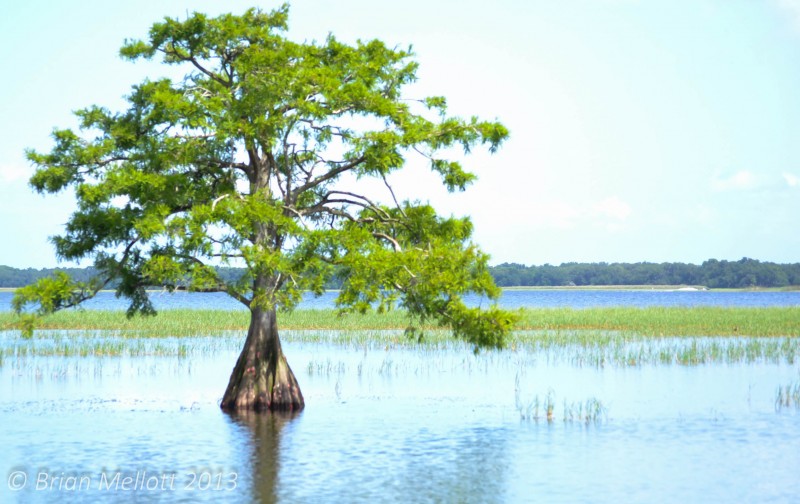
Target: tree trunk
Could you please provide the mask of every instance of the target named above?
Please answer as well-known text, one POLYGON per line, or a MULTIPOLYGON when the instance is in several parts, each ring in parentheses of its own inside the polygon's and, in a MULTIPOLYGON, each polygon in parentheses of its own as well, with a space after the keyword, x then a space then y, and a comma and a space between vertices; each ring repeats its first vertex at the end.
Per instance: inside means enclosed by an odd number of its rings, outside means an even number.
POLYGON ((290 368, 282 351, 278 334, 276 313, 274 309, 267 310, 253 309, 251 313, 251 321, 246 341, 232 373, 220 406, 225 411, 241 411, 245 410, 260 411, 301 411, 304 406, 304 400, 294 375, 290 368))

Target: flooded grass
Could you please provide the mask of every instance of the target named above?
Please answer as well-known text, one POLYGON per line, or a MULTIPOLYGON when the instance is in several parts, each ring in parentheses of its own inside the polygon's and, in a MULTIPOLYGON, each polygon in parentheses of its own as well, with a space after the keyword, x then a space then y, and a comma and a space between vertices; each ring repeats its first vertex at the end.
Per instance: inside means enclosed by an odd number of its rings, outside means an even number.
MULTIPOLYGON (((582 309, 560 308, 521 309, 518 330, 567 331, 606 331, 627 332, 656 337, 703 336, 800 336, 800 307, 725 308, 721 307, 620 307, 582 309)), ((114 330, 135 337, 211 335, 229 331, 245 331, 249 323, 248 311, 241 310, 180 310, 163 310, 156 317, 136 317, 129 319, 120 311, 83 310, 59 312, 41 320, 40 329, 89 330, 114 330)), ((384 313, 350 314, 342 315, 332 309, 298 310, 278 315, 281 329, 314 330, 333 329, 346 331, 404 329, 411 323, 407 313, 401 309, 384 313)), ((4 312, 0 314, 0 330, 12 330, 18 321, 14 313, 4 312)), ((421 329, 429 330, 437 328, 429 326, 421 329)))
MULTIPOLYGON (((244 311, 200 310, 166 310, 155 316, 136 316, 128 319, 123 311, 82 310, 70 310, 55 313, 38 321, 37 329, 44 331, 56 330, 93 332, 98 331, 112 331, 122 337, 140 338, 174 336, 174 337, 218 334, 230 331, 246 330, 249 323, 249 313, 244 311)), ((16 317, 10 313, 0 313, 0 327, 10 329, 15 327, 16 317)))
POLYGON ((578 367, 626 367, 648 365, 680 365, 689 366, 716 363, 785 363, 791 365, 797 362, 800 352, 800 338, 790 337, 659 337, 655 338, 632 333, 607 332, 586 330, 587 331, 527 332, 517 333, 511 349, 540 353, 549 361, 569 363, 578 367))
POLYGON ((184 358, 192 356, 207 356, 233 349, 239 349, 241 342, 233 339, 216 337, 176 338, 155 338, 137 339, 126 336, 121 337, 119 333, 111 331, 106 332, 94 331, 89 333, 81 331, 40 331, 31 339, 24 339, 10 332, 11 337, 0 340, 0 361, 36 356, 49 357, 143 357, 147 356, 184 358))
MULTIPOLYGON (((551 388, 541 400, 538 394, 527 400, 523 401, 519 373, 515 379, 515 407, 520 416, 520 420, 537 422, 542 421, 553 423, 558 417, 556 409, 556 392, 551 388)), ((573 423, 592 424, 607 419, 608 408, 598 399, 593 397, 585 400, 576 402, 563 399, 563 406, 561 412, 561 418, 564 423, 573 423)))
MULTIPOLYGON (((490 358, 511 358, 595 368, 658 365, 696 366, 714 363, 778 363, 795 364, 800 357, 800 337, 748 337, 738 336, 708 337, 652 337, 629 332, 589 330, 561 331, 516 331, 506 351, 481 352, 490 358)), ((197 355, 211 355, 220 351, 238 351, 244 339, 244 331, 222 331, 202 336, 141 336, 137 333, 118 330, 61 330, 38 330, 32 339, 23 339, 17 331, 0 332, 0 366, 4 359, 30 355, 76 357, 157 356, 187 357, 197 355)), ((282 331, 283 341, 305 344, 333 345, 364 353, 404 348, 414 350, 433 360, 439 353, 455 351, 465 355, 472 354, 470 345, 452 339, 448 330, 427 330, 422 338, 409 339, 402 330, 286 330, 282 331)), ((338 363, 314 363, 315 371, 320 374, 338 363)))
POLYGON ((783 386, 779 386, 776 393, 775 404, 776 411, 779 411, 785 408, 791 408, 800 409, 800 381, 795 382, 783 386))
POLYGON ((632 332, 643 335, 659 337, 694 336, 800 336, 800 307, 729 308, 725 307, 651 307, 645 308, 619 307, 578 309, 566 308, 522 310, 520 329, 561 330, 592 330, 632 332))

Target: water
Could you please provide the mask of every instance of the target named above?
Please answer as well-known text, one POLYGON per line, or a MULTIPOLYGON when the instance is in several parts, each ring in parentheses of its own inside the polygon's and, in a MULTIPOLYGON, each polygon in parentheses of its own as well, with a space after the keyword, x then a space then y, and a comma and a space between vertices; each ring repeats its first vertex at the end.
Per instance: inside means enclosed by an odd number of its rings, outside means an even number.
MULTIPOLYGON (((720 306, 737 307, 800 306, 800 291, 773 291, 765 292, 743 291, 619 290, 587 290, 549 289, 543 290, 509 289, 503 291, 499 304, 507 308, 532 307, 570 307, 577 308, 619 306, 647 307, 652 306, 720 306)), ((197 293, 177 292, 172 294, 156 291, 151 293, 151 299, 158 310, 183 308, 237 310, 245 307, 224 293, 197 293)), ((127 308, 127 301, 119 299, 111 292, 102 292, 82 305, 86 309, 111 310, 123 310, 127 308)), ((298 308, 324 309, 333 307, 337 292, 329 291, 318 297, 307 295, 298 308)), ((13 292, 0 292, 0 311, 10 311, 13 292)), ((465 301, 472 306, 489 304, 476 296, 466 296, 465 301)))
MULTIPOLYGON (((475 356, 463 345, 426 349, 304 343, 297 333, 285 332, 284 348, 306 397, 307 409, 295 417, 270 415, 230 416, 219 411, 218 403, 242 343, 241 335, 206 338, 163 338, 128 342, 134 357, 47 357, 21 354, 24 344, 46 349, 67 343, 81 345, 81 336, 49 335, 24 343, 15 332, 0 332, 0 489, 0 502, 747 502, 793 502, 800 493, 800 412, 794 408, 775 411, 776 388, 800 381, 798 364, 779 361, 682 366, 653 363, 632 367, 579 365, 580 348, 488 352, 475 356), (591 399, 600 400, 607 412, 591 422, 563 420, 568 407, 591 399), (527 407, 549 396, 555 400, 555 420, 521 418, 527 407), (191 347, 185 358, 176 348, 182 345, 191 347)), ((800 292, 505 290, 500 303, 506 307, 677 306, 800 306, 800 292)), ((188 308, 242 309, 236 302, 221 294, 153 293, 157 309, 188 308)), ((85 304, 87 309, 125 309, 125 303, 108 292, 85 304)), ((335 292, 304 300, 301 308, 331 308, 335 292)), ((0 310, 9 310, 11 293, 0 292, 0 310)), ((119 343, 111 334, 89 335, 119 343)), ((664 348, 685 343, 661 340, 664 348)))
POLYGON ((220 412, 218 403, 241 344, 241 336, 161 340, 152 348, 167 348, 192 341, 188 356, 58 357, 19 355, 22 345, 53 345, 55 340, 80 345, 81 336, 44 335, 41 340, 20 341, 15 333, 0 333, 4 357, 0 371, 0 502, 693 502, 793 502, 800 493, 800 412, 793 408, 775 411, 776 388, 800 380, 797 362, 712 363, 700 366, 654 365, 600 368, 574 365, 566 358, 574 349, 536 350, 532 348, 475 354, 461 344, 424 348, 372 344, 367 346, 304 342, 303 333, 285 332, 284 348, 306 397, 307 409, 293 417, 271 415, 231 416, 220 412), (592 398, 599 399, 608 410, 595 421, 563 421, 564 403, 573 404, 592 398), (555 400, 555 421, 521 419, 519 405, 550 394, 555 400))

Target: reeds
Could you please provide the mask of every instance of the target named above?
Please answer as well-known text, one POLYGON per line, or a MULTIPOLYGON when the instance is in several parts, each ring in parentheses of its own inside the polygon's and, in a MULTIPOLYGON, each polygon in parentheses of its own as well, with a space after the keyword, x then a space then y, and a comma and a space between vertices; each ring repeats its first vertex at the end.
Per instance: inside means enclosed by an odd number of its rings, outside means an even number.
MULTIPOLYGON (((83 310, 68 310, 55 313, 38 321, 37 329, 46 330, 118 331, 131 337, 151 337, 208 335, 234 331, 246 331, 250 321, 249 311, 243 310, 202 310, 178 309, 161 311, 155 316, 137 316, 129 318, 121 311, 83 310)), ((349 330, 393 329, 405 329, 411 323, 405 311, 394 311, 382 314, 373 313, 340 315, 336 310, 299 310, 279 314, 279 325, 281 329, 321 330, 326 329, 349 330)), ((0 315, 0 330, 14 330, 19 320, 13 313, 3 312, 0 315)))
POLYGON ((776 391, 775 406, 776 410, 779 411, 785 408, 791 408, 800 409, 800 381, 796 382, 793 382, 783 386, 779 386, 776 391))
MULTIPOLYGON (((634 367, 650 365, 694 366, 718 363, 733 364, 773 363, 794 365, 800 356, 800 337, 692 337, 656 338, 629 333, 585 331, 518 331, 514 335, 507 352, 483 352, 488 356, 502 361, 506 357, 524 361, 568 364, 577 368, 634 367)), ((39 330, 33 339, 25 340, 11 332, 6 334, 5 344, 0 344, 0 358, 24 355, 76 356, 161 355, 181 356, 212 353, 218 350, 239 350, 243 341, 245 330, 209 332, 205 335, 182 334, 175 337, 173 330, 161 328, 166 334, 140 328, 135 330, 39 330)), ((426 331, 424 340, 407 338, 402 330, 286 330, 282 331, 281 336, 284 341, 293 343, 333 345, 365 352, 375 350, 385 351, 398 348, 414 349, 432 357, 442 352, 455 351, 465 355, 472 354, 467 343, 452 340, 449 332, 441 330, 426 331)), ((314 374, 330 374, 325 363, 315 365, 314 374)))
MULTIPOLYGON (((521 323, 509 341, 510 351, 528 353, 547 360, 564 362, 580 367, 663 365, 701 365, 711 363, 797 362, 800 352, 800 307, 740 308, 669 308, 646 308, 546 309, 523 309, 521 323)), ((235 346, 239 346, 250 321, 247 310, 163 310, 157 316, 127 318, 122 311, 62 311, 44 319, 31 345, 17 344, 0 348, 0 354, 6 357, 23 352, 40 355, 188 355, 209 346, 208 339, 235 334, 235 346), (158 343, 122 345, 122 339, 181 338, 198 338, 178 346, 171 343, 159 349, 158 343), (55 331, 62 333, 60 345, 35 343, 39 338, 52 339, 55 331)), ((382 314, 373 313, 341 315, 334 310, 298 310, 278 315, 283 340, 313 343, 325 343, 365 348, 421 347, 431 349, 453 348, 454 343, 447 329, 423 327, 421 339, 406 337, 403 330, 411 323, 407 313, 400 310, 382 314)), ((0 313, 0 329, 12 330, 17 320, 13 313, 0 313)))
POLYGON ((762 307, 758 308, 742 307, 650 307, 644 308, 623 307, 579 309, 566 308, 544 309, 523 309, 518 329, 541 330, 591 330, 632 332, 643 335, 661 337, 692 336, 800 336, 800 307, 762 307))
MULTIPOLYGON (((553 423, 556 419, 556 395, 554 389, 550 389, 541 401, 538 394, 526 401, 522 400, 519 375, 515 377, 515 407, 520 416, 520 420, 537 422, 542 421, 553 423)), ((589 398, 585 401, 571 402, 563 400, 562 420, 566 423, 580 423, 587 424, 596 423, 607 418, 607 409, 598 398, 589 398)))
POLYGON ((208 356, 224 351, 238 350, 241 346, 241 338, 212 337, 178 338, 134 338, 123 336, 116 332, 100 332, 88 333, 82 332, 47 331, 38 333, 36 338, 28 340, 20 339, 0 345, 0 363, 4 357, 15 360, 28 357, 140 357, 149 356, 185 358, 191 356, 208 356))
POLYGON ((522 331, 515 333, 515 339, 511 345, 512 349, 542 355, 549 362, 563 362, 579 367, 633 367, 647 365, 676 365, 691 366, 718 363, 734 364, 777 363, 795 364, 800 356, 800 337, 754 337, 732 336, 713 337, 709 336, 695 337, 682 336, 669 338, 645 336, 634 333, 609 332, 584 330, 580 331, 522 331))
MULTIPOLYGON (((655 337, 708 336, 800 336, 800 307, 727 308, 723 307, 619 307, 582 309, 562 308, 522 308, 517 330, 626 332, 655 337)), ((128 319, 122 311, 72 310, 60 312, 41 320, 39 328, 44 329, 109 330, 123 331, 134 336, 171 336, 206 335, 229 331, 245 331, 249 323, 249 313, 245 310, 198 310, 180 309, 163 311, 154 317, 136 317, 128 319)), ((299 310, 279 314, 280 329, 328 330, 371 330, 404 329, 412 323, 406 311, 396 310, 380 314, 376 313, 340 315, 335 309, 299 310)), ((14 329, 19 319, 12 313, 3 311, 0 315, 0 330, 14 329)), ((436 328, 431 325, 420 328, 427 331, 436 328)))
MULTIPOLYGON (((121 336, 136 337, 188 336, 218 334, 223 332, 246 329, 249 322, 249 315, 247 311, 199 310, 165 310, 154 316, 136 316, 128 319, 123 311, 79 310, 65 310, 43 318, 38 321, 37 329, 46 331, 51 330, 62 330, 87 332, 106 331, 114 331, 121 336)), ((0 328, 13 329, 17 317, 8 313, 0 313, 0 328)))

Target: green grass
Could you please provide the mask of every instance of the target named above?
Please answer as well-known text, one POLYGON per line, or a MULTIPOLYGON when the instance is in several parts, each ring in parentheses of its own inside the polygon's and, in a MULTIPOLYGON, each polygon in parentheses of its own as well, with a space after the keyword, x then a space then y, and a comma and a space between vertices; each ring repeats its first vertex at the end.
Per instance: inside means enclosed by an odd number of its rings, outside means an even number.
MULTIPOLYGON (((520 311, 521 318, 516 329, 528 331, 560 331, 625 332, 654 337, 707 336, 800 336, 800 307, 734 308, 710 307, 658 307, 640 308, 622 307, 581 309, 559 308, 525 309, 520 311)), ((154 317, 136 317, 128 319, 122 311, 63 311, 42 319, 38 328, 48 330, 120 331, 133 337, 210 335, 232 331, 245 331, 249 323, 249 316, 247 311, 200 310, 164 310, 154 317)), ((410 322, 406 313, 400 310, 382 314, 373 313, 340 315, 334 310, 298 310, 278 315, 280 329, 361 331, 366 330, 406 329, 410 322)), ((0 330, 13 330, 18 319, 12 312, 0 313, 0 330)))
POLYGON ((579 331, 588 330, 632 332, 640 335, 673 337, 680 336, 800 336, 800 307, 734 308, 712 307, 655 307, 641 308, 622 307, 612 308, 571 309, 567 308, 523 310, 519 328, 532 330, 579 331))
MULTIPOLYGON (((523 310, 520 325, 508 340, 509 354, 523 359, 544 357, 550 362, 560 362, 579 367, 623 367, 649 365, 701 365, 711 363, 731 363, 782 362, 792 365, 800 360, 799 308, 724 309, 720 308, 607 308, 587 310, 555 309, 523 310)), ((207 311, 178 310, 163 312, 154 317, 128 319, 122 312, 95 311, 61 312, 45 319, 32 340, 26 340, 17 333, 7 334, 6 347, 0 349, 0 359, 34 355, 92 356, 197 355, 213 354, 221 349, 239 349, 250 319, 246 311, 207 311)), ((454 342, 448 330, 425 328, 421 346, 403 334, 408 322, 405 312, 339 316, 332 310, 300 310, 280 316, 281 336, 287 342, 341 345, 358 349, 418 348, 425 352, 467 347, 463 342, 454 342)), ((12 314, 0 314, 0 329, 12 329, 16 320, 12 314)), ((335 363, 314 363, 312 371, 330 372, 335 363)))
MULTIPOLYGON (((154 316, 127 318, 124 312, 91 310, 79 311, 62 311, 38 320, 37 330, 117 331, 136 337, 145 337, 210 335, 233 331, 246 331, 249 324, 249 311, 209 310, 183 310, 165 310, 154 316)), ((323 330, 328 329, 343 330, 404 329, 410 324, 405 312, 400 311, 384 314, 370 313, 363 315, 358 314, 340 315, 334 310, 298 310, 279 314, 279 328, 284 329, 323 330)), ((14 330, 18 320, 14 313, 0 313, 0 330, 14 330)))

